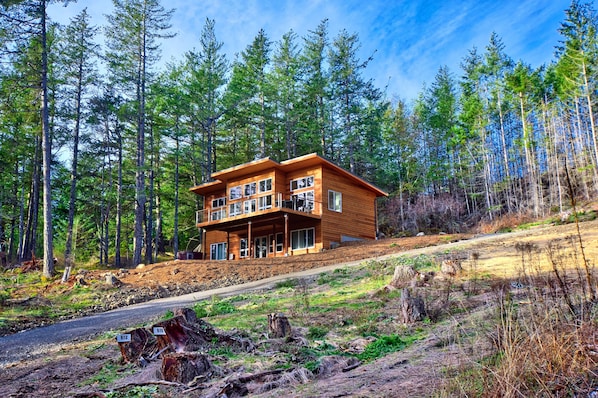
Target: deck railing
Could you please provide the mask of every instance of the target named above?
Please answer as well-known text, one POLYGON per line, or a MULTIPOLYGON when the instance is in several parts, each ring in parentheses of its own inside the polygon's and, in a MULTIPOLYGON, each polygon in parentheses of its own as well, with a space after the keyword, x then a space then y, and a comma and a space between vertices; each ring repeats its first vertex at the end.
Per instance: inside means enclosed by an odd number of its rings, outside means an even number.
POLYGON ((210 208, 196 211, 196 223, 216 222, 236 218, 244 218, 253 216, 261 213, 270 212, 274 209, 279 209, 283 208, 301 212, 318 214, 321 213, 321 204, 300 194, 284 195, 281 193, 274 193, 270 195, 263 195, 255 197, 244 198, 230 202, 225 206, 212 209, 210 208))

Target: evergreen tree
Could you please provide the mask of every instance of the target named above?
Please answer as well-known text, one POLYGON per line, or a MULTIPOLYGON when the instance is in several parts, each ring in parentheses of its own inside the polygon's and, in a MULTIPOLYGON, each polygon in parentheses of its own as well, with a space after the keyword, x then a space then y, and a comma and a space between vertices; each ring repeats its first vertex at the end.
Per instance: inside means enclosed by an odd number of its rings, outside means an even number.
POLYGON ((65 104, 66 117, 72 134, 72 149, 68 219, 66 232, 65 253, 65 272, 63 278, 63 283, 67 280, 70 269, 73 265, 73 229, 75 218, 77 196, 78 168, 79 149, 85 104, 84 103, 86 95, 90 90, 93 83, 97 80, 96 66, 98 51, 98 47, 94 42, 96 28, 90 25, 90 17, 85 8, 81 13, 71 20, 70 25, 66 27, 61 41, 60 52, 60 69, 63 75, 65 89, 61 94, 70 101, 65 104))
MULTIPOLYGON (((146 121, 146 88, 151 77, 150 68, 159 58, 159 47, 158 40, 173 37, 168 31, 170 27, 170 18, 175 10, 166 10, 160 5, 159 0, 113 0, 114 12, 107 17, 109 25, 106 30, 107 43, 109 51, 106 55, 113 79, 127 92, 135 104, 135 119, 132 123, 136 131, 136 164, 135 221, 133 264, 141 263, 141 255, 144 244, 144 221, 146 217, 146 161, 145 157, 146 121)), ((146 253, 151 253, 151 247, 152 237, 146 235, 145 242, 146 253)))

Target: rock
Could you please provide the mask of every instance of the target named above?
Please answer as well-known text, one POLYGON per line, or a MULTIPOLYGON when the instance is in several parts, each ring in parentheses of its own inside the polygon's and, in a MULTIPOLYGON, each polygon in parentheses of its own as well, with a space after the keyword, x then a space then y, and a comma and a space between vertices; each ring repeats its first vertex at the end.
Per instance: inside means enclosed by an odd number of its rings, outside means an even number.
POLYGON ((424 232, 420 232, 415 235, 418 237, 425 236, 425 233, 424 232))
POLYGON ((75 276, 75 283, 81 286, 84 286, 88 284, 84 279, 85 275, 81 274, 79 274, 75 276))
POLYGON ((172 269, 171 274, 174 275, 178 274, 181 271, 177 268, 173 268, 175 269, 172 269))
POLYGON ((141 269, 145 268, 145 264, 138 264, 136 267, 136 269, 141 269))
POLYGON ((105 282, 107 285, 114 286, 118 286, 122 285, 122 283, 114 274, 110 273, 109 273, 105 275, 105 282))

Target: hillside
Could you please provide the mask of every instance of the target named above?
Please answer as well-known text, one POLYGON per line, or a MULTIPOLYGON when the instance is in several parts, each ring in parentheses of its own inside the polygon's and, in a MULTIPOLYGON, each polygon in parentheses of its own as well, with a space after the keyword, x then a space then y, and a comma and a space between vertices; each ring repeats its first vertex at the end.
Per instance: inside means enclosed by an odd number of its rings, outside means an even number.
MULTIPOLYGON (((131 294, 135 289, 168 290, 170 286, 189 284, 219 286, 250 278, 267 276, 271 273, 323 266, 332 263, 375 257, 380 261, 369 261, 315 277, 283 283, 271 290, 199 303, 195 311, 205 311, 205 320, 223 330, 235 330, 253 339, 260 348, 250 355, 223 349, 210 351, 212 360, 225 372, 223 378, 216 378, 186 396, 207 396, 225 381, 243 374, 253 374, 270 369, 288 369, 289 380, 270 392, 253 385, 252 396, 413 396, 430 397, 445 391, 453 391, 455 381, 465 388, 459 372, 488 357, 494 350, 489 329, 483 325, 492 319, 492 305, 496 304, 498 287, 509 286, 512 294, 524 302, 530 302, 517 283, 527 284, 524 265, 539 269, 545 266, 547 244, 569 254, 570 237, 576 237, 576 225, 537 227, 525 231, 463 241, 456 246, 434 246, 465 237, 443 235, 371 242, 302 257, 254 261, 244 263, 181 261, 159 264, 121 273, 122 286, 116 290, 131 294), (384 256, 418 248, 408 252, 418 260, 410 263, 422 271, 435 270, 442 258, 458 258, 463 260, 464 273, 455 278, 440 278, 419 290, 432 309, 426 322, 405 325, 400 322, 400 302, 396 293, 379 290, 390 281, 395 264, 401 264, 384 256), (282 311, 288 314, 291 323, 308 345, 298 350, 285 343, 274 351, 273 340, 263 340, 264 316, 272 311, 282 311), (325 357, 335 358, 334 353, 362 357, 362 363, 354 369, 330 373, 327 377, 313 376, 303 381, 291 377, 291 371, 321 366, 325 357), (377 339, 397 334, 405 343, 404 349, 390 351, 373 359, 364 359, 362 350, 377 339)), ((101 391, 111 397, 154 391, 151 396, 171 396, 182 387, 161 384, 155 380, 155 363, 145 370, 122 364, 114 336, 115 331, 88 342, 76 342, 45 358, 29 358, 5 368, 0 377, 1 396, 91 396, 101 391)), ((598 253, 598 221, 580 224, 586 256, 593 261, 598 253)), ((576 392, 589 391, 579 370, 576 392)), ((89 281, 103 277, 99 270, 85 274, 89 281)), ((585 332, 598 337, 594 324, 585 332)))

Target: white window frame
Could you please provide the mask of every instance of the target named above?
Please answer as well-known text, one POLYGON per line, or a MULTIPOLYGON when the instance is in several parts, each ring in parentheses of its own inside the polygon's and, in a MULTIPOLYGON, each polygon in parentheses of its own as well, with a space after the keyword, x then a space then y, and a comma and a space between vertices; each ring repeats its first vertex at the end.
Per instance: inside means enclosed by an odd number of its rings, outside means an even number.
POLYGON ((230 188, 229 193, 229 200, 237 200, 242 198, 243 196, 243 188, 241 185, 237 185, 230 188))
POLYGON ((328 190, 328 209, 331 211, 342 213, 342 193, 337 191, 332 190, 328 190))
POLYGON ((213 209, 223 207, 227 206, 226 205, 226 197, 220 197, 212 200, 212 207, 213 209))
POLYGON ((300 199, 304 201, 303 207, 302 205, 301 208, 297 207, 298 208, 294 210, 302 211, 306 211, 308 212, 314 209, 315 195, 314 190, 309 190, 311 191, 306 191, 298 193, 291 195, 292 200, 294 198, 294 203, 296 203, 298 199, 300 199))
POLYGON ((245 214, 247 214, 252 213, 257 211, 257 203, 256 199, 251 199, 243 202, 243 210, 245 214))
POLYGON ((311 228, 296 230, 291 231, 291 250, 297 250, 313 248, 315 247, 315 228, 311 227, 311 228), (298 243, 303 243, 305 246, 299 246, 298 243), (310 234, 311 236, 311 245, 310 242, 310 234), (302 242, 299 241, 301 237, 302 242))
POLYGON ((284 234, 281 232, 275 234, 275 244, 276 248, 275 249, 277 253, 283 252, 284 240, 284 234))
POLYGON ((300 190, 303 189, 313 187, 315 182, 314 180, 314 176, 308 176, 299 178, 290 181, 290 191, 300 190))
POLYGON ((256 182, 252 182, 250 183, 244 184, 243 189, 243 195, 246 197, 248 197, 256 194, 257 185, 256 182))
POLYGON ((234 202, 236 203, 231 203, 229 206, 229 216, 231 217, 244 214, 243 213, 243 209, 242 202, 234 202))
POLYGON ((271 209, 272 207, 272 195, 265 195, 267 196, 262 196, 258 198, 258 210, 262 210, 271 209))
POLYGON ((220 208, 216 210, 211 212, 211 221, 216 221, 224 219, 227 217, 227 209, 225 208, 220 208))
POLYGON ((240 258, 244 258, 249 257, 249 250, 248 239, 246 238, 241 238, 240 241, 240 252, 239 254, 240 258))
POLYGON ((227 246, 226 242, 218 242, 216 243, 212 243, 210 246, 210 259, 213 260, 226 260, 227 258, 227 246), (221 254, 224 256, 219 256, 219 254, 221 254))
POLYGON ((272 178, 268 178, 259 181, 259 193, 263 193, 267 192, 272 191, 272 178))

